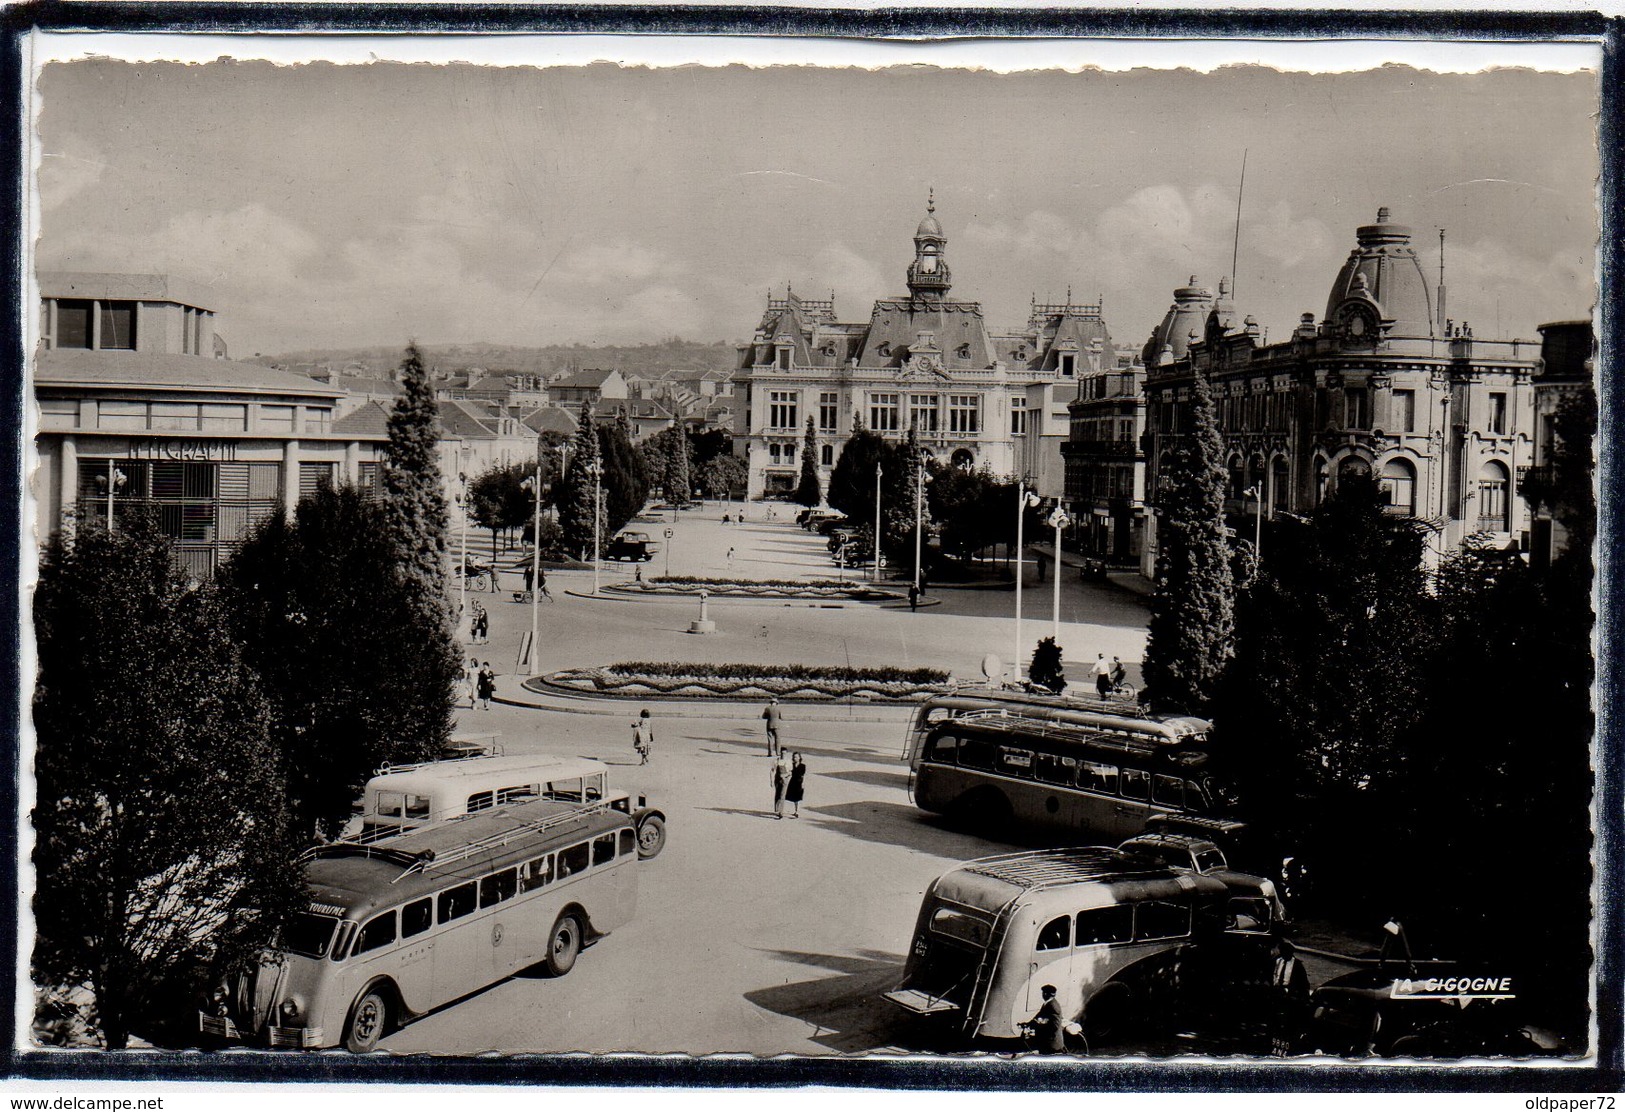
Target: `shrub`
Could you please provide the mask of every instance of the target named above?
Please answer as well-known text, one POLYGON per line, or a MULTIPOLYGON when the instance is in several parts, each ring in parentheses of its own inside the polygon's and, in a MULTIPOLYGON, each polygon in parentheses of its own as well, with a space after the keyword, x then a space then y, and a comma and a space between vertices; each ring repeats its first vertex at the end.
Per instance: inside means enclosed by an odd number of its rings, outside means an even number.
POLYGON ((949 673, 943 669, 886 667, 862 668, 792 664, 763 665, 736 663, 728 664, 669 662, 625 662, 609 665, 602 671, 615 675, 689 678, 710 677, 735 680, 781 679, 805 681, 889 682, 927 685, 947 682, 949 673))

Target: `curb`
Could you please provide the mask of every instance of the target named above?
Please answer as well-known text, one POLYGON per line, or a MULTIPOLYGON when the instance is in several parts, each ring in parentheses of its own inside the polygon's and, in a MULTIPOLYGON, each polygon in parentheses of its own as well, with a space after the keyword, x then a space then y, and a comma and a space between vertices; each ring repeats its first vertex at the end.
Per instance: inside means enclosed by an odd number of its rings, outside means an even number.
MULTIPOLYGON (((823 601, 810 599, 756 598, 745 596, 708 596, 708 603, 721 603, 725 605, 740 603, 759 605, 768 604, 786 607, 837 609, 864 606, 887 606, 891 603, 870 603, 862 600, 846 599, 823 601)), ((560 593, 591 601, 606 601, 642 604, 681 601, 686 599, 697 603, 698 596, 673 593, 645 597, 635 593, 612 593, 606 590, 595 595, 589 591, 567 590, 560 593)))

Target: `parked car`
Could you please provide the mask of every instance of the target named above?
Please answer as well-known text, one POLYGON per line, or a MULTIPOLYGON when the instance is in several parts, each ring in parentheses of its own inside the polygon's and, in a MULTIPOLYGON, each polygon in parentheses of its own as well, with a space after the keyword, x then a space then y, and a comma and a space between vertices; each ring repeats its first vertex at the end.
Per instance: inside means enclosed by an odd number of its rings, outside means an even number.
POLYGON ((1084 557, 1080 566, 1080 578, 1084 580, 1103 580, 1107 578, 1107 565, 1105 561, 1097 557, 1091 556, 1084 557))
POLYGON ((635 562, 651 560, 660 549, 660 542, 652 540, 646 533, 636 532, 624 532, 615 537, 605 549, 605 555, 607 559, 631 561, 635 562))
POLYGON ((1119 851, 1147 858, 1169 868, 1198 875, 1214 876, 1224 881, 1236 896, 1230 910, 1240 918, 1252 921, 1252 926, 1239 928, 1266 931, 1286 921, 1286 908, 1272 879, 1232 869, 1221 847, 1210 840, 1190 833, 1149 830, 1126 840, 1118 846, 1119 851))
POLYGON ((844 515, 837 512, 825 510, 810 510, 798 522, 809 531, 823 532, 822 526, 827 522, 844 522, 844 515))
POLYGON ((830 536, 838 531, 850 529, 852 525, 851 520, 837 513, 820 519, 812 529, 822 535, 830 536))

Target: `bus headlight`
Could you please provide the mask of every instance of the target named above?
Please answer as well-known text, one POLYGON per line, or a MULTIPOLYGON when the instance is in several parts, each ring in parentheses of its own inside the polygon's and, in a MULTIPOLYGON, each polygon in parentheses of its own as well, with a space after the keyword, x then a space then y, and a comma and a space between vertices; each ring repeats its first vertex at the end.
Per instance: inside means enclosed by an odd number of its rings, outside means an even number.
POLYGON ((211 998, 211 1003, 214 1014, 220 1017, 228 1016, 229 1010, 229 995, 225 987, 221 986, 216 988, 211 998))
POLYGON ((279 1013, 283 1026, 297 1026, 302 1012, 302 1002, 296 997, 290 997, 282 1002, 279 1008, 279 1013))

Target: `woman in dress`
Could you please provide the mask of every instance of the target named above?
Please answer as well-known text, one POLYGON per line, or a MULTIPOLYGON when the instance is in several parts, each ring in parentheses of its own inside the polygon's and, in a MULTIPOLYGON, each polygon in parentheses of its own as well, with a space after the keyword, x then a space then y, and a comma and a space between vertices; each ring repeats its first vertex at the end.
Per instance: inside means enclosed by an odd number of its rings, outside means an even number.
POLYGON ((790 774, 785 792, 785 801, 791 803, 793 807, 792 818, 799 818, 799 804, 804 795, 804 783, 806 772, 806 767, 801 754, 797 752, 792 754, 790 774))
POLYGON ((477 699, 479 664, 476 658, 470 657, 463 673, 463 695, 467 700, 469 710, 475 709, 477 699))
POLYGON ((482 705, 482 709, 489 710, 490 706, 490 701, 494 694, 495 674, 489 661, 485 661, 478 674, 477 681, 478 695, 482 705))

